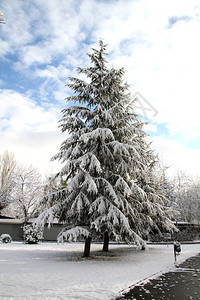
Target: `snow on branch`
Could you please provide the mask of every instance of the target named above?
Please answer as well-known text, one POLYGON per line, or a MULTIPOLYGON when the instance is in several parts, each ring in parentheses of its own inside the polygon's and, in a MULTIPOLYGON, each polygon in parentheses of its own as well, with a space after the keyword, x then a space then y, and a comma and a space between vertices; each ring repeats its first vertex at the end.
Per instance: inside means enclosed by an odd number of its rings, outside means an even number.
POLYGON ((128 156, 130 155, 129 150, 127 149, 128 147, 124 144, 121 143, 117 141, 113 141, 110 143, 109 144, 113 146, 114 152, 114 154, 116 154, 128 156))
POLYGON ((127 236, 127 241, 130 240, 128 241, 132 240, 138 247, 146 247, 146 244, 144 240, 135 232, 131 229, 129 224, 128 220, 122 212, 119 212, 120 223, 122 223, 123 224, 122 229, 124 232, 125 236, 127 236))
POLYGON ((113 134, 111 130, 107 128, 98 128, 96 129, 91 132, 83 134, 80 138, 80 140, 84 142, 84 143, 88 142, 89 139, 97 140, 99 137, 103 143, 104 142, 107 140, 114 140, 114 138, 113 134))
POLYGON ((44 197, 40 202, 41 205, 44 204, 48 206, 53 205, 51 204, 55 202, 56 201, 61 200, 65 198, 66 198, 68 192, 67 188, 66 188, 59 190, 47 195, 47 196, 44 197))
POLYGON ((85 170, 88 168, 89 172, 97 171, 95 172, 99 173, 101 172, 101 165, 99 161, 95 155, 93 153, 89 152, 82 156, 77 160, 77 166, 80 162, 80 167, 85 170))
POLYGON ((144 190, 138 185, 133 181, 130 183, 132 184, 131 188, 132 192, 140 197, 140 199, 145 200, 147 196, 144 190))
POLYGON ((68 179, 71 174, 72 170, 73 160, 67 160, 66 164, 64 166, 59 173, 60 176, 66 176, 66 179, 68 179))
POLYGON ((88 199, 84 193, 82 192, 80 192, 76 197, 71 207, 71 209, 72 211, 77 210, 77 211, 80 215, 81 212, 85 207, 90 205, 90 203, 88 199))
POLYGON ((67 141, 65 141, 61 147, 62 147, 60 151, 51 158, 51 161, 58 160, 62 161, 60 162, 64 162, 70 157, 73 147, 70 145, 68 145, 67 149, 65 146, 67 145, 67 141))
POLYGON ((67 108, 62 110, 63 116, 62 120, 65 120, 65 116, 66 117, 73 115, 74 115, 79 118, 81 117, 83 118, 88 117, 92 117, 94 113, 88 108, 81 106, 71 106, 67 108))
POLYGON ((114 122, 113 118, 110 113, 109 111, 105 111, 103 112, 102 113, 102 118, 104 118, 104 119, 110 126, 114 126, 114 122))
POLYGON ((94 169, 97 173, 101 173, 102 169, 101 170, 101 165, 99 161, 95 155, 93 154, 92 154, 90 163, 89 167, 89 171, 92 172, 94 169))
POLYGON ((113 200, 115 204, 119 206, 120 204, 120 202, 116 193, 113 187, 105 178, 101 177, 97 178, 96 177, 96 181, 97 181, 99 186, 103 186, 104 187, 104 191, 106 192, 105 194, 110 196, 113 200))
POLYGON ((57 242, 59 243, 63 243, 64 241, 75 242, 80 238, 85 237, 87 238, 90 234, 89 230, 86 228, 78 226, 75 227, 67 230, 65 229, 67 228, 62 229, 57 238, 57 242))
POLYGON ((123 191, 124 195, 124 197, 126 197, 130 195, 131 194, 131 190, 128 185, 126 181, 125 181, 120 175, 115 184, 115 187, 121 189, 123 191))
POLYGON ((118 141, 112 141, 107 144, 112 146, 114 150, 114 154, 117 154, 121 156, 125 156, 129 157, 134 156, 135 159, 140 160, 140 156, 137 150, 136 151, 136 147, 128 144, 122 143, 118 141))
POLYGON ((102 196, 98 197, 95 201, 93 201, 90 207, 89 213, 95 212, 96 210, 96 212, 101 214, 105 213, 107 205, 106 204, 106 198, 102 196))
POLYGON ((71 152, 71 157, 75 158, 75 159, 79 157, 81 155, 82 151, 82 150, 80 146, 80 145, 77 144, 73 149, 71 152))
MULTIPOLYGON (((95 219, 91 224, 91 228, 95 229, 98 233, 106 224, 107 229, 111 232, 115 240, 118 241, 127 240, 125 241, 131 243, 135 243, 138 247, 146 247, 146 245, 143 239, 135 232, 131 229, 129 222, 125 215, 115 206, 110 203, 107 199, 103 199, 102 206, 102 210, 104 209, 104 205, 107 201, 107 212, 106 210, 102 212, 95 219)), ((99 202, 94 205, 95 208, 99 204, 102 199, 100 198, 99 197, 98 201, 99 202)))
POLYGON ((112 226, 111 222, 109 222, 106 214, 104 214, 106 213, 102 214, 96 218, 92 223, 91 221, 91 229, 95 229, 97 233, 98 232, 102 231, 101 230, 101 227, 105 224, 107 225, 107 229, 109 228, 108 225, 109 224, 110 224, 110 228, 112 231, 113 225, 112 226))
POLYGON ((85 172, 85 179, 83 183, 83 186, 86 186, 88 194, 89 193, 97 194, 98 191, 97 186, 95 182, 88 172, 85 172))
POLYGON ((61 208, 60 203, 57 203, 51 207, 40 214, 40 216, 36 219, 35 223, 37 226, 41 226, 44 227, 47 222, 48 224, 49 229, 51 225, 55 220, 61 210, 61 208))
POLYGON ((79 188, 80 187, 80 183, 82 180, 82 175, 80 172, 78 173, 69 180, 68 181, 68 188, 69 192, 73 192, 73 190, 75 190, 79 188))

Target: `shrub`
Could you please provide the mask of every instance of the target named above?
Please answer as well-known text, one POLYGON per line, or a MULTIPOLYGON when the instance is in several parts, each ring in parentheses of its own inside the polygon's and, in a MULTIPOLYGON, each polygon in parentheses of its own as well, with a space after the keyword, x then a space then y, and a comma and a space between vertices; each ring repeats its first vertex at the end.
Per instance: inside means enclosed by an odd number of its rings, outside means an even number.
POLYGON ((36 244, 41 240, 43 239, 43 232, 42 228, 35 225, 30 224, 28 225, 24 225, 23 230, 23 236, 25 243, 30 244, 36 244))
POLYGON ((1 241, 4 243, 10 243, 12 240, 11 236, 8 234, 2 234, 0 237, 1 241))

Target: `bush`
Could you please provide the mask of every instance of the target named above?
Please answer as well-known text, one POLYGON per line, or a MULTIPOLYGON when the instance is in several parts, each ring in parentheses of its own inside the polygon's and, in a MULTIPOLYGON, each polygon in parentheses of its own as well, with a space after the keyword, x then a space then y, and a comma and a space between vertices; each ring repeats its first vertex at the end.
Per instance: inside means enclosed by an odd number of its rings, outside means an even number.
POLYGON ((23 228, 23 236, 25 243, 30 244, 36 244, 41 240, 43 239, 43 232, 42 228, 35 225, 29 224, 31 225, 25 225, 23 228))
POLYGON ((11 236, 8 234, 2 234, 0 237, 1 241, 4 243, 10 243, 12 240, 11 236))

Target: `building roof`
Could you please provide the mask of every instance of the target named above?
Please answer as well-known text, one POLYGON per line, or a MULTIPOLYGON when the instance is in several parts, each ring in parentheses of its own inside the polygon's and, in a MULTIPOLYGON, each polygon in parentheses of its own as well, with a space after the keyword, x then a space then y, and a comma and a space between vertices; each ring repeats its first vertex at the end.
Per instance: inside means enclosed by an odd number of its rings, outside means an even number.
POLYGON ((15 219, 13 217, 5 216, 0 215, 0 219, 15 219))

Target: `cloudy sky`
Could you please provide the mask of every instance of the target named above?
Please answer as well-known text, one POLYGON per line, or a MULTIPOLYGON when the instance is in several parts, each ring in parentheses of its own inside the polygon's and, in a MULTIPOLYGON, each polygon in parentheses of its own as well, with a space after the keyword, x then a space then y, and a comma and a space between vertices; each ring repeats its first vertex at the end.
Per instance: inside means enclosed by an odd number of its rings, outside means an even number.
POLYGON ((65 138, 65 134, 61 134, 58 127, 58 121, 61 117, 60 110, 66 106, 65 99, 69 92, 66 86, 69 76, 77 76, 76 67, 90 65, 86 53, 91 52, 91 47, 98 47, 98 42, 101 37, 107 45, 109 65, 116 68, 124 67, 126 73, 125 78, 130 85, 133 97, 138 96, 137 112, 143 114, 150 122, 146 129, 150 135, 152 146, 172 172, 180 169, 192 174, 200 175, 200 86, 199 82, 200 74, 200 0, 66 0, 11 0, 0 0, 0 9, 4 14, 6 24, 0 24, 0 155, 5 150, 13 151, 18 161, 34 165, 45 175, 59 167, 50 161, 51 157, 58 152, 61 143, 65 138))

